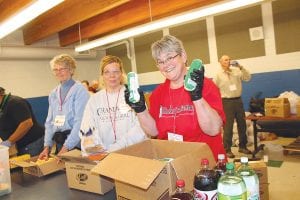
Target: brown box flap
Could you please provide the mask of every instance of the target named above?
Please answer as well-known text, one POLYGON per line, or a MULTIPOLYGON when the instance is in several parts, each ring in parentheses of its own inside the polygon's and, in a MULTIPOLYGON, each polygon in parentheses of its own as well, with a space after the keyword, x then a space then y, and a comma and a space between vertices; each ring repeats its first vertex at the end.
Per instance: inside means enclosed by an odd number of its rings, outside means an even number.
POLYGON ((132 185, 136 186, 143 189, 147 189, 159 174, 162 170, 166 164, 166 163, 162 161, 154 160, 126 155, 122 155, 117 153, 111 153, 91 170, 94 173, 109 177, 116 180, 132 185))
POLYGON ((60 159, 66 162, 70 162, 83 163, 94 164, 94 165, 97 163, 91 160, 86 157, 82 157, 81 151, 77 149, 75 149, 70 151, 69 151, 63 154, 58 156, 60 159))
POLYGON ((194 176, 201 166, 201 159, 203 158, 207 158, 211 167, 215 167, 215 161, 212 153, 208 145, 204 143, 193 143, 193 149, 191 146, 190 150, 191 150, 189 154, 186 154, 177 158, 172 161, 171 162, 172 167, 173 167, 177 177, 178 179, 184 178, 185 182, 185 187, 187 191, 191 191, 193 190, 193 186, 194 176), (196 144, 199 147, 195 148, 196 144))
POLYGON ((12 160, 11 163, 18 166, 25 168, 26 167, 30 167, 37 166, 37 164, 30 162, 26 161, 22 161, 12 160))

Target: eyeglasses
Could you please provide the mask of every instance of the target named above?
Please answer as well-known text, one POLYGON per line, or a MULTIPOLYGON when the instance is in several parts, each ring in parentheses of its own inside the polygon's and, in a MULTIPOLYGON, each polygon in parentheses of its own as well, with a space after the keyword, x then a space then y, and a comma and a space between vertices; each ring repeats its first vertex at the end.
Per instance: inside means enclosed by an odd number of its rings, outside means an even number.
POLYGON ((70 68, 55 68, 51 70, 54 72, 52 73, 57 73, 60 72, 65 71, 70 68))
POLYGON ((176 55, 168 57, 163 61, 161 60, 157 60, 157 64, 158 66, 162 66, 172 61, 178 56, 180 55, 178 54, 176 54, 176 55))
POLYGON ((103 74, 105 76, 110 76, 111 75, 116 76, 122 73, 120 72, 122 71, 104 71, 103 74))

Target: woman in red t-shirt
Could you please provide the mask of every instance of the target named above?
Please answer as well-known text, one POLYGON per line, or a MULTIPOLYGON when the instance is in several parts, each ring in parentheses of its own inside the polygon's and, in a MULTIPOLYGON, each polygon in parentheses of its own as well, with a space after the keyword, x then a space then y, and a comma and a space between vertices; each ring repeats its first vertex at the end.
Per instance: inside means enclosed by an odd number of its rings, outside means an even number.
POLYGON ((135 111, 145 132, 152 136, 156 136, 160 139, 164 139, 182 141, 199 142, 203 142, 208 144, 212 151, 216 160, 219 153, 226 154, 222 142, 221 129, 225 120, 225 115, 223 109, 220 92, 214 83, 209 79, 204 77, 204 68, 203 66, 198 70, 191 72, 191 78, 194 83, 195 89, 191 91, 187 91, 184 78, 187 74, 187 57, 186 52, 180 40, 173 36, 167 35, 160 40, 152 44, 152 55, 155 60, 160 71, 166 80, 155 89, 150 97, 150 111, 146 109, 144 97, 141 91, 141 98, 139 102, 133 104, 129 100, 129 92, 125 90, 125 97, 126 101, 135 111))

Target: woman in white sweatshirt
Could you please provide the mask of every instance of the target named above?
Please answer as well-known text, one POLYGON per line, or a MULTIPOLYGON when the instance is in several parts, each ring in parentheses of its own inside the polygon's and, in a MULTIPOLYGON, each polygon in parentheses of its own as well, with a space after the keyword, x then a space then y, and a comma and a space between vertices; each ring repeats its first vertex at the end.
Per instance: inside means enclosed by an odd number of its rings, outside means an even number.
POLYGON ((118 57, 109 55, 102 58, 100 62, 100 76, 101 80, 102 89, 90 97, 85 109, 80 131, 81 143, 81 147, 83 155, 88 155, 94 153, 103 149, 109 152, 114 151, 139 142, 147 138, 141 127, 134 111, 126 104, 124 96, 126 77, 122 62, 118 57))

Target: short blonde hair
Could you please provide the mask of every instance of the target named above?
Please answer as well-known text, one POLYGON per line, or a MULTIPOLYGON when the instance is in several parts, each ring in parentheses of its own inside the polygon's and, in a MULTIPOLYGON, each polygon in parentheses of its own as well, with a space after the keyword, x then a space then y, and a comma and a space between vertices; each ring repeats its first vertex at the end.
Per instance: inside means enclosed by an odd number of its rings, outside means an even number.
POLYGON ((57 65, 68 68, 73 76, 74 73, 76 68, 76 63, 75 59, 71 56, 67 54, 62 54, 55 56, 50 62, 50 66, 52 71, 53 70, 55 66, 56 65, 57 65))
POLYGON ((119 57, 111 55, 107 55, 103 57, 100 62, 100 74, 101 74, 99 83, 101 88, 103 88, 105 87, 104 83, 103 78, 104 69, 108 64, 115 63, 119 64, 120 70, 122 75, 121 78, 120 84, 122 85, 126 83, 127 82, 126 73, 124 69, 122 61, 119 57))

